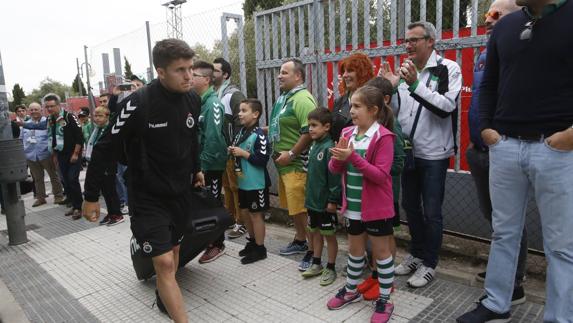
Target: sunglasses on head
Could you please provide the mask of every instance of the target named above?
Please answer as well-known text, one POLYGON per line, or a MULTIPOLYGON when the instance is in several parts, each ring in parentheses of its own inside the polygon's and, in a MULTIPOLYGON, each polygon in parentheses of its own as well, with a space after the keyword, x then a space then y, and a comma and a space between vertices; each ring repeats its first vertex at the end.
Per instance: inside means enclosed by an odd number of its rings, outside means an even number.
POLYGON ((500 11, 492 10, 493 11, 489 11, 485 14, 485 18, 492 18, 494 20, 498 20, 502 15, 500 11))

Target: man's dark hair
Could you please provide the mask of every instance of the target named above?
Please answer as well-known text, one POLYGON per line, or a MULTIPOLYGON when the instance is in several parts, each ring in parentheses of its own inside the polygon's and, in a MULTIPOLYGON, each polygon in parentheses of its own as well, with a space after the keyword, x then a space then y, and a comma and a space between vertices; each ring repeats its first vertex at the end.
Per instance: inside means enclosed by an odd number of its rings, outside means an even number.
POLYGON ((260 116, 261 118, 263 112, 263 108, 262 103, 257 99, 249 98, 244 100, 243 101, 242 99, 241 104, 246 104, 251 108, 252 112, 259 112, 258 118, 260 119, 260 116))
POLYGON ((305 68, 301 60, 300 60, 296 58, 288 58, 290 59, 286 59, 283 63, 283 65, 290 62, 293 62, 294 66, 294 69, 295 73, 299 73, 301 74, 302 82, 304 83, 306 80, 306 75, 305 68))
POLYGON ((192 59, 195 55, 195 53, 186 42, 178 39, 165 39, 156 43, 153 49, 152 53, 153 63, 156 68, 165 68, 172 62, 179 59, 192 59))
POLYGON ((18 110, 24 109, 25 110, 27 109, 25 105, 21 104, 20 104, 16 106, 15 109, 16 113, 18 110))
POLYGON ((232 73, 232 69, 230 63, 223 58, 219 57, 220 58, 216 58, 213 62, 213 64, 221 64, 221 69, 223 73, 227 74, 226 80, 230 78, 232 73))
POLYGON ((59 96, 57 94, 53 93, 48 93, 43 97, 42 101, 45 105, 45 102, 50 101, 55 101, 57 105, 59 105, 61 101, 59 96))
POLYGON ((101 93, 98 98, 105 97, 107 97, 109 99, 111 96, 111 94, 106 92, 102 93, 101 93))
POLYGON ((332 115, 330 111, 326 108, 322 107, 320 107, 311 111, 308 115, 307 119, 310 121, 310 120, 314 120, 319 122, 323 125, 330 124, 332 127, 332 115))

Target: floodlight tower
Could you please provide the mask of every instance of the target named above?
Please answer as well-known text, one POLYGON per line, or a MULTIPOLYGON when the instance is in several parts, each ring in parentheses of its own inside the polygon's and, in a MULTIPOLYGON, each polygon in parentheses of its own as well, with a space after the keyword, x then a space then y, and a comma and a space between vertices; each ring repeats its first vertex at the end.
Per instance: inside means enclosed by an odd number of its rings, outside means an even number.
POLYGON ((161 5, 166 7, 167 34, 169 38, 182 39, 183 34, 182 17, 182 13, 181 8, 183 4, 187 2, 187 0, 171 0, 161 5))

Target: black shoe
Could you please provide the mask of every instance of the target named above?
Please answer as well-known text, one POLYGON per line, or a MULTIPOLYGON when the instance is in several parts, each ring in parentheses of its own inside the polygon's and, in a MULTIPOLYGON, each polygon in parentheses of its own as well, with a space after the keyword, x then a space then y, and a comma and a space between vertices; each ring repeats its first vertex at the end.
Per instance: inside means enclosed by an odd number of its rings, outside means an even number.
POLYGON ((526 297, 524 292, 524 288, 521 286, 519 286, 515 288, 512 295, 511 305, 514 306, 522 304, 526 302, 526 297))
POLYGON ((155 291, 156 296, 156 300, 155 304, 156 304, 158 309, 159 309, 161 313, 165 314, 170 317, 168 312, 160 297, 157 288, 155 291))
POLYGON ((249 240, 243 249, 238 252, 240 253, 238 253, 240 257, 244 257, 252 251, 254 247, 256 247, 256 243, 253 241, 251 241, 249 240))
POLYGON ((481 273, 476 274, 475 279, 480 282, 485 282, 486 274, 485 270, 484 272, 479 272, 481 273))
MULTIPOLYGON (((524 288, 521 286, 517 286, 519 287, 515 287, 515 288, 512 295, 511 306, 514 306, 522 304, 526 302, 526 297, 524 292, 524 288)), ((484 295, 483 296, 479 298, 479 302, 483 301, 483 300, 488 296, 484 295)))
POLYGON ((496 313, 488 309, 479 302, 476 308, 473 310, 464 314, 456 319, 456 323, 503 323, 510 322, 511 316, 509 312, 501 314, 496 313))
POLYGON ((244 258, 241 259, 241 263, 244 264, 248 264, 253 263, 257 261, 262 260, 267 258, 267 251, 265 247, 256 245, 252 250, 251 252, 247 254, 244 258))

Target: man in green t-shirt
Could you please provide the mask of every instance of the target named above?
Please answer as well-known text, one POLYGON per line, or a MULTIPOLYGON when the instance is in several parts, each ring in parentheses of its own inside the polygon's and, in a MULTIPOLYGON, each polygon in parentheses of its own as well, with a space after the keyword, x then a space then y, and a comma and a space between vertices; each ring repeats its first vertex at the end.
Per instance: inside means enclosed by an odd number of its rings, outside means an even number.
MULTIPOLYGON (((299 59, 288 59, 282 64, 278 78, 281 95, 273 107, 269 125, 269 136, 273 149, 273 158, 279 174, 279 196, 281 207, 288 209, 288 213, 293 217, 296 233, 293 242, 279 251, 281 255, 289 255, 307 252, 309 248, 306 241, 307 213, 304 206, 305 198, 306 171, 303 166, 303 161, 306 157, 307 150, 312 140, 308 133, 308 114, 316 108, 316 102, 312 95, 305 87, 305 67, 299 59)), ((298 268, 303 271, 308 268, 298 268)))

